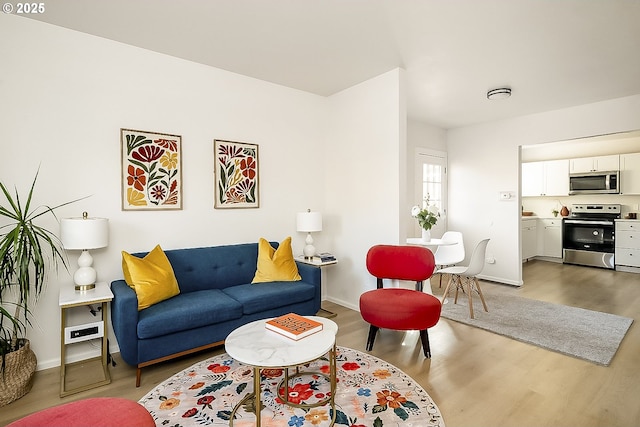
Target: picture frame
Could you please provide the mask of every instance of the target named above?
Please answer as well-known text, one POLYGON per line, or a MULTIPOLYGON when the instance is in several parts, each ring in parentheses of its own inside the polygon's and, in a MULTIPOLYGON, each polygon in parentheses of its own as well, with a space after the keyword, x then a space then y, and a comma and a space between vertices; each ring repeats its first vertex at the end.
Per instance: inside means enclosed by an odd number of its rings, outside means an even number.
POLYGON ((214 174, 215 178, 214 191, 214 209, 259 208, 259 159, 258 144, 214 139, 214 174))
POLYGON ((178 135, 122 128, 121 133, 121 160, 122 168, 121 173, 122 187, 121 202, 123 211, 146 210, 182 210, 182 159, 181 155, 182 137, 178 135))

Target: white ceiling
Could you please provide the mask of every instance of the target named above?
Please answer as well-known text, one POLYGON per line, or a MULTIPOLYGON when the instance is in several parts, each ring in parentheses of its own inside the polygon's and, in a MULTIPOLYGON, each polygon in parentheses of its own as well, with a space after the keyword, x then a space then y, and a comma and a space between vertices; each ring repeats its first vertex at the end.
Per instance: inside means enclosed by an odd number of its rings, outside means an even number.
POLYGON ((321 95, 330 95, 398 67, 406 69, 409 117, 445 128, 450 128, 633 95, 640 94, 640 0, 47 0, 45 14, 30 17, 65 27, 321 95), (486 98, 487 89, 510 86, 514 94, 507 100, 490 102, 486 98))

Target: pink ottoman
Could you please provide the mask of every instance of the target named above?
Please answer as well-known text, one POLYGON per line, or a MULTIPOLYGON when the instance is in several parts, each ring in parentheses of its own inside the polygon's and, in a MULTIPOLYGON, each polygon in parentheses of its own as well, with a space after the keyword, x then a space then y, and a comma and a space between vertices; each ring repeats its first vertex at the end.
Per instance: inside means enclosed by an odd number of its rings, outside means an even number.
POLYGON ((32 414, 11 423, 6 427, 32 427, 36 426, 59 427, 122 427, 128 426, 135 427, 155 427, 155 420, 143 406, 134 401, 122 398, 108 398, 88 398, 45 409, 32 414))

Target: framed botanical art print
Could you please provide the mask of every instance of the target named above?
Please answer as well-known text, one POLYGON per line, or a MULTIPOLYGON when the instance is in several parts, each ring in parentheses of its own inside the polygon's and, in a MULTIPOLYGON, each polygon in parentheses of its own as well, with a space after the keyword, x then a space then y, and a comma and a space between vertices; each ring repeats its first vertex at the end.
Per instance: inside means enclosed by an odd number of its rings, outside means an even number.
POLYGON ((233 208, 259 208, 259 174, 258 145, 248 143, 219 140, 214 140, 215 183, 214 198, 214 208, 218 209, 233 208))
POLYGON ((181 136, 128 129, 121 129, 122 187, 122 210, 182 210, 181 136))

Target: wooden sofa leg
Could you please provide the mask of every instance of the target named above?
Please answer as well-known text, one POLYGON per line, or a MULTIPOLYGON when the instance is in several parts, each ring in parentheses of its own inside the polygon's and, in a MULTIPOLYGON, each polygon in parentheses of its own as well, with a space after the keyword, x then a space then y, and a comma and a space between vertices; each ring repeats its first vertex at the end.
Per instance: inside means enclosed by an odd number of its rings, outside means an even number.
POLYGON ((136 374, 136 387, 140 387, 141 379, 141 368, 139 367, 137 367, 136 374))
POLYGON ((430 350, 430 346, 427 329, 425 329, 420 331, 420 335, 424 354, 426 358, 430 358, 431 356, 430 350))
POLYGON ((377 332, 379 329, 378 327, 371 325, 369 331, 366 347, 367 351, 371 351, 373 347, 374 342, 377 332))

